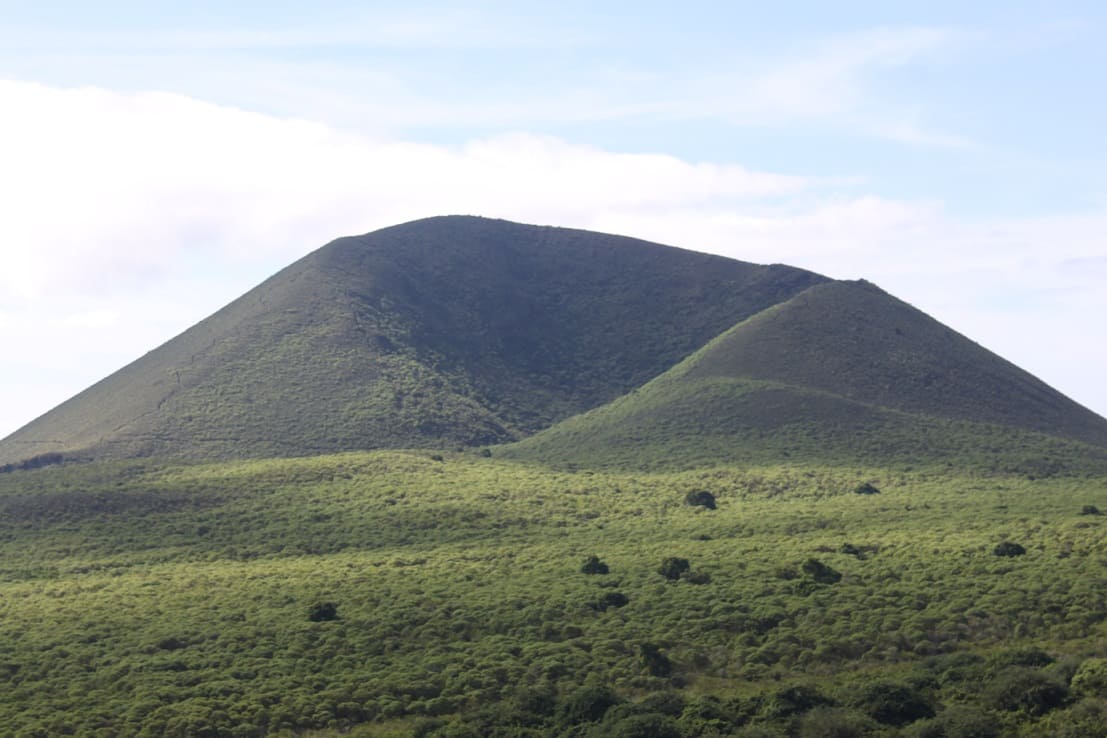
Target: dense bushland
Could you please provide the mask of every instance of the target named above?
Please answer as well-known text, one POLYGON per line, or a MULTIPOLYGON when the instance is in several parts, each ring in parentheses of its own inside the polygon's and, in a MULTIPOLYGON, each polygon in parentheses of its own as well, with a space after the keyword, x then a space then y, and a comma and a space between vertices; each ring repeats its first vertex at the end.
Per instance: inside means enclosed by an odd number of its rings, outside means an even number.
POLYGON ((257 736, 314 730, 324 735, 611 735, 985 735, 989 724, 1005 735, 1077 735, 1105 715, 1103 648, 1107 610, 1107 548, 1102 517, 1080 515, 1083 504, 1103 504, 1107 479, 1088 476, 1028 480, 1024 475, 959 474, 942 466, 902 470, 805 466, 720 467, 665 473, 554 471, 472 454, 376 453, 190 466, 140 462, 50 467, 0 476, 0 722, 11 735, 257 736), (688 493, 707 488, 726 502, 713 511, 684 504, 688 493), (1026 554, 1009 558, 992 553, 1001 541, 1018 541, 1026 554), (880 488, 880 495, 853 494, 863 479, 880 488), (683 571, 670 581, 658 571, 667 560, 683 571))

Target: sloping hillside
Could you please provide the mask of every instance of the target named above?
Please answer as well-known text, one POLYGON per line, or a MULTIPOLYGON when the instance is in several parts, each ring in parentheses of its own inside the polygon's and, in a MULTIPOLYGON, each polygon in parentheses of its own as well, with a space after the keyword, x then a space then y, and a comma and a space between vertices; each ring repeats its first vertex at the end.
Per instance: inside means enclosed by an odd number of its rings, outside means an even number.
POLYGON ((1101 464, 1107 454, 1107 422, 1013 365, 905 303, 865 282, 826 282, 734 326, 666 374, 610 404, 564 422, 504 451, 510 456, 560 463, 591 463, 654 467, 740 460, 767 461, 800 457, 831 464, 897 460, 907 465, 940 461, 1031 473, 1101 464))
POLYGON ((203 458, 307 454, 361 448, 488 444, 515 439, 617 397, 671 367, 727 327, 826 278, 786 266, 760 266, 616 236, 457 216, 428 219, 334 242, 305 257, 207 319, 0 442, 0 464, 47 452, 119 457, 157 455, 203 458))

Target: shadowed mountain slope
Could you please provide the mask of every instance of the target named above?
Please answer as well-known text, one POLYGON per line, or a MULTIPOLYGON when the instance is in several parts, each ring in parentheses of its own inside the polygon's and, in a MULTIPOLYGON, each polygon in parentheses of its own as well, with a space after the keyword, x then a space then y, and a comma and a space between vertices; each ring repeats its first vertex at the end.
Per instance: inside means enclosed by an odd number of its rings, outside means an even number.
POLYGON ((158 455, 204 458, 308 454, 359 448, 488 444, 516 439, 613 399, 663 372, 728 327, 827 279, 786 265, 760 266, 611 235, 458 216, 422 220, 336 241, 303 258, 194 327, 0 441, 0 463, 56 451, 103 457, 158 455))
POLYGON ((1107 421, 1062 395, 1024 371, 867 282, 825 282, 737 324, 665 374, 615 402, 559 424, 506 450, 507 455, 548 461, 654 466, 741 459, 762 461, 795 455, 824 461, 897 460, 910 464, 940 459, 1032 473, 1107 461, 1107 421))

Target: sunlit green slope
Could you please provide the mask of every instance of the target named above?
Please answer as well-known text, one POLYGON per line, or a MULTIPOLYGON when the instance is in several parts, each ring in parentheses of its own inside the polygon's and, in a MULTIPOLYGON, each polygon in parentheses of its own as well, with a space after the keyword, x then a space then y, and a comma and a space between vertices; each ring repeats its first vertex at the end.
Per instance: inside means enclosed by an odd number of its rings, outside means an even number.
POLYGON ((1107 477, 990 475, 932 464, 912 471, 790 463, 668 472, 563 472, 466 453, 378 451, 301 459, 258 460, 184 466, 157 461, 99 462, 0 475, 0 734, 16 736, 146 736, 231 738, 298 735, 312 728, 328 736, 514 736, 529 738, 641 736, 991 736, 1098 735, 1107 698, 1107 544, 1104 536, 1107 477), (689 493, 713 494, 715 510, 686 504, 689 493), (685 576, 666 578, 670 559, 688 561, 685 576), (609 571, 590 575, 581 569, 594 555, 609 571), (1003 543, 1022 547, 1020 557, 995 554, 1003 543), (996 732, 968 732, 982 723, 996 732))

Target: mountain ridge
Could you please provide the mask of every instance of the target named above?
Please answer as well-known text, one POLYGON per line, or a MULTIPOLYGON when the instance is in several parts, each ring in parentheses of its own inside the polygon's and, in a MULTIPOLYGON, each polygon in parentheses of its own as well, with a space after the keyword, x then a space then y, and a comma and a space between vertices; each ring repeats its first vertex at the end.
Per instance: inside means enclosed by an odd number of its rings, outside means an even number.
POLYGON ((378 447, 484 445, 516 439, 619 396, 659 374, 735 322, 827 278, 785 265, 757 265, 619 236, 461 216, 441 216, 337 240, 305 256, 191 328, 0 441, 0 461, 14 461, 43 452, 69 452, 101 457, 167 455, 197 458, 307 454, 378 447))

